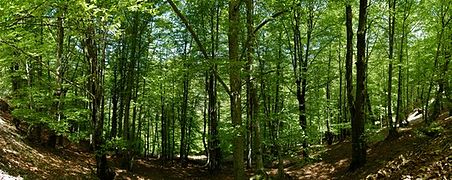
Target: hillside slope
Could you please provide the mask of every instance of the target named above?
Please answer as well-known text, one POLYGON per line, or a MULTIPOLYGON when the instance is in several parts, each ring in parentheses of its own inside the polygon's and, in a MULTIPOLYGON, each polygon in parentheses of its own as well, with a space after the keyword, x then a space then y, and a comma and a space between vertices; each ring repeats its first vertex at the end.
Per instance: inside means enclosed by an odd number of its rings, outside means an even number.
MULTIPOLYGON (((443 116, 436 124, 434 134, 429 134, 423 127, 423 122, 412 123, 409 127, 400 129, 400 136, 392 140, 378 141, 370 144, 368 150, 368 162, 364 167, 353 173, 347 171, 351 149, 351 142, 343 142, 327 147, 327 150, 321 153, 318 161, 307 165, 292 163, 285 168, 286 173, 292 179, 414 179, 418 178, 425 179, 452 179, 452 117, 443 116)), ((97 179, 93 175, 95 162, 92 154, 78 151, 72 148, 62 148, 52 149, 36 145, 30 142, 21 135, 12 124, 8 115, 3 114, 0 118, 0 179, 97 179)), ((175 163, 163 165, 158 159, 137 159, 134 163, 134 170, 130 172, 120 168, 116 159, 110 159, 117 174, 116 179, 228 179, 232 179, 232 167, 226 168, 216 174, 211 174, 201 165, 191 164, 187 167, 181 167, 175 163)), ((269 169, 270 176, 274 177, 275 169, 269 169)), ((248 172, 248 176, 252 176, 252 172, 248 172)))
MULTIPOLYGON (((98 179, 94 176, 95 170, 95 162, 94 155, 88 152, 80 151, 77 148, 70 146, 64 148, 60 147, 54 149, 32 143, 22 135, 12 124, 10 114, 0 112, 0 180, 39 179, 98 179)), ((116 179, 214 179, 218 178, 223 179, 232 179, 232 168, 228 166, 220 172, 214 174, 210 173, 202 164, 193 160, 190 161, 188 167, 182 167, 176 162, 164 164, 159 160, 155 158, 143 159, 138 159, 134 161, 134 171, 128 171, 119 167, 119 160, 110 157, 109 161, 116 173, 116 179)))
POLYGON ((25 179, 92 179, 92 174, 94 166, 94 160, 91 154, 83 152, 78 152, 71 149, 62 148, 53 150, 40 146, 33 145, 18 132, 11 122, 8 114, 3 114, 0 118, 0 169, 12 176, 19 176, 25 179))
POLYGON ((348 166, 350 162, 351 142, 343 142, 330 146, 320 157, 320 161, 303 166, 293 165, 285 169, 293 179, 418 179, 452 179, 452 117, 447 117, 447 114, 443 114, 437 122, 429 129, 423 127, 423 122, 419 122, 410 123, 409 127, 399 129, 399 137, 391 140, 386 140, 374 142, 369 145, 366 165, 355 172, 351 173, 347 171, 348 166))

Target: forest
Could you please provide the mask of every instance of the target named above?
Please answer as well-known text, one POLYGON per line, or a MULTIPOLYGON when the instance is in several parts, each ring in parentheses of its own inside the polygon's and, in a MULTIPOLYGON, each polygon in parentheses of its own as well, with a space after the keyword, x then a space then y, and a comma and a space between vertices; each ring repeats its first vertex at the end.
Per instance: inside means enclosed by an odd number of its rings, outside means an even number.
POLYGON ((428 179, 451 179, 452 173, 452 73, 449 69, 452 51, 452 0, 155 0, 1 0, 0 6, 0 122, 0 179, 139 179, 428 179))

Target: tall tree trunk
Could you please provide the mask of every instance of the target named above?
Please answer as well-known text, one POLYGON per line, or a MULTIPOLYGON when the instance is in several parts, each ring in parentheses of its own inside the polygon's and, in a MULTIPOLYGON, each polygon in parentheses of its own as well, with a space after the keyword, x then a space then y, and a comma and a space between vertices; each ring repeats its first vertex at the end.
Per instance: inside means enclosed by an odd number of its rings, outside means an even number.
POLYGON ((120 78, 119 80, 119 84, 117 88, 118 94, 119 107, 118 112, 118 133, 116 134, 120 137, 123 137, 123 125, 125 106, 125 97, 126 91, 125 93, 126 77, 126 68, 127 62, 126 64, 127 56, 126 58, 127 53, 125 33, 124 31, 121 36, 122 39, 121 48, 120 52, 121 56, 119 60, 119 70, 118 68, 120 78))
POLYGON ((164 161, 168 159, 167 146, 167 139, 168 141, 167 134, 168 134, 167 130, 167 126, 166 113, 167 113, 165 109, 165 91, 163 87, 163 85, 161 82, 160 87, 161 95, 160 99, 161 107, 161 118, 160 116, 161 124, 161 159, 164 161))
POLYGON ((155 122, 153 136, 152 146, 151 157, 154 157, 155 154, 156 144, 158 149, 159 144, 158 141, 159 136, 158 129, 159 112, 157 111, 156 110, 155 117, 155 122))
POLYGON ((124 104, 124 111, 123 136, 127 142, 127 148, 123 158, 122 166, 130 170, 132 169, 132 162, 133 156, 132 149, 134 149, 132 141, 134 136, 135 127, 136 109, 136 105, 132 109, 132 122, 130 122, 131 101, 136 102, 136 93, 134 93, 137 89, 135 86, 136 82, 138 58, 139 58, 139 43, 141 40, 139 32, 140 23, 140 19, 139 12, 134 12, 133 17, 132 26, 128 28, 130 28, 131 33, 130 58, 130 62, 127 63, 125 75, 124 104))
MULTIPOLYGON (((441 103, 444 91, 449 89, 444 87, 449 85, 445 84, 446 73, 447 75, 448 66, 450 59, 450 47, 452 43, 447 44, 448 40, 450 42, 446 34, 447 27, 450 26, 451 18, 449 14, 449 19, 447 19, 448 15, 450 12, 450 8, 444 6, 448 6, 445 2, 441 1, 441 8, 440 15, 441 29, 438 35, 438 42, 434 65, 435 68, 441 68, 439 64, 440 64, 439 60, 440 52, 442 52, 445 60, 442 70, 440 72, 440 77, 436 81, 437 86, 438 84, 438 89, 435 95, 435 101, 434 101, 432 113, 430 117, 426 118, 428 124, 434 121, 439 117, 441 109, 441 103)), ((430 96, 430 92, 433 85, 433 81, 430 85, 430 88, 428 92, 428 97, 430 96)), ((427 107, 428 107, 428 103, 429 99, 427 99, 427 107)), ((425 109, 427 112, 428 108, 425 109)), ((448 111, 452 113, 451 110, 448 111)))
POLYGON ((327 76, 326 93, 327 110, 326 111, 327 116, 326 121, 326 125, 327 129, 326 136, 327 144, 330 145, 333 143, 333 135, 330 129, 330 119, 331 115, 330 108, 330 87, 330 77, 331 59, 332 59, 331 54, 331 50, 329 53, 328 63, 327 76))
POLYGON ((203 132, 202 137, 203 145, 206 157, 207 157, 207 160, 206 165, 208 165, 210 164, 209 151, 208 145, 206 141, 207 131, 207 119, 208 119, 207 115, 208 103, 207 105, 208 93, 208 86, 209 78, 207 70, 205 73, 205 81, 204 86, 205 92, 203 110, 203 132))
MULTIPOLYGON (((368 82, 366 78, 365 83, 364 102, 365 108, 364 113, 365 111, 366 120, 370 120, 373 126, 374 124, 375 126, 375 118, 373 117, 372 106, 370 99, 370 94, 368 90, 368 82)), ((365 65, 364 70, 367 78, 368 71, 368 67, 369 59, 372 50, 373 49, 369 50, 369 42, 367 42, 366 45, 366 49, 365 54, 366 52, 365 65)), ((366 28, 370 30, 370 26, 371 28, 372 24, 368 24, 368 25, 366 28)))
MULTIPOLYGON (((96 163, 96 172, 97 176, 101 179, 114 179, 108 172, 108 168, 107 161, 105 153, 102 149, 103 141, 102 133, 103 129, 103 119, 101 116, 100 108, 103 96, 102 95, 102 88, 100 84, 100 77, 98 68, 99 64, 97 56, 97 50, 95 38, 95 32, 94 25, 90 22, 86 30, 86 35, 84 43, 85 49, 85 54, 90 66, 90 72, 89 91, 91 99, 90 105, 91 113, 91 122, 93 126, 93 142, 94 150, 96 151, 95 155, 96 163)), ((87 3, 91 3, 88 0, 87 3)))
MULTIPOLYGON (((138 92, 140 87, 139 86, 139 82, 138 80, 134 80, 134 87, 132 100, 133 104, 132 115, 132 125, 131 123, 132 128, 130 138, 132 142, 136 140, 135 138, 136 136, 136 124, 138 112, 138 105, 137 107, 138 99, 138 92)), ((132 147, 133 149, 136 147, 132 147)), ((135 144, 134 142, 133 144, 135 144)))
POLYGON ((353 74, 352 75, 353 65, 353 40, 352 19, 352 9, 350 4, 347 4, 346 9, 346 28, 347 33, 346 52, 346 70, 345 74, 346 80, 346 88, 347 102, 347 106, 351 117, 353 120, 355 111, 354 108, 354 97, 352 93, 353 91, 353 82, 352 78, 353 74))
POLYGON ((217 102, 217 84, 216 79, 214 74, 213 76, 213 71, 215 71, 215 67, 211 67, 213 68, 210 70, 209 83, 209 96, 208 109, 209 115, 208 113, 209 125, 209 140, 208 138, 209 144, 209 168, 213 171, 218 170, 220 167, 220 161, 221 155, 219 138, 218 129, 217 106, 216 108, 217 102))
MULTIPOLYGON (((343 75, 342 62, 341 51, 342 47, 341 43, 342 41, 341 39, 343 38, 340 38, 339 43, 339 48, 337 51, 338 55, 339 77, 339 89, 338 108, 338 120, 337 122, 341 124, 343 123, 343 112, 344 106, 342 105, 343 99, 342 101, 343 91, 343 75)), ((343 130, 341 127, 339 130, 339 140, 342 140, 343 134, 343 130)))
MULTIPOLYGON (((276 140, 279 136, 279 128, 280 120, 279 116, 277 116, 276 122, 275 124, 274 118, 271 118, 270 122, 270 134, 272 134, 271 139, 273 143, 276 148, 276 152, 278 160, 278 177, 283 177, 285 173, 284 172, 283 164, 281 155, 281 151, 282 151, 280 142, 276 140)), ((282 47, 280 44, 278 51, 278 55, 276 75, 275 91, 274 112, 275 115, 279 114, 282 108, 280 101, 280 80, 282 79, 282 75, 281 73, 282 69, 281 65, 282 61, 282 47)), ((266 105, 265 106, 266 101, 265 97, 263 97, 264 101, 263 100, 264 110, 266 105)), ((270 119, 269 116, 270 112, 266 112, 266 117, 270 119)), ((262 94, 264 95, 266 94, 264 90, 266 88, 262 88, 262 94)), ((279 34, 280 40, 282 37, 282 33, 279 34)), ((263 67, 262 66, 261 71, 263 71, 263 67)), ((265 83, 261 83, 262 85, 265 83)), ((263 72, 260 73, 263 74, 263 72)))
POLYGON ((208 108, 209 131, 208 148, 209 162, 208 166, 211 171, 215 171, 219 170, 221 161, 221 153, 219 136, 218 125, 218 121, 217 94, 217 79, 215 73, 217 70, 217 66, 214 60, 216 56, 216 52, 218 48, 219 24, 219 12, 218 1, 214 1, 212 5, 211 11, 212 11, 210 19, 211 29, 211 60, 213 61, 210 66, 208 82, 208 99, 209 97, 208 108))
POLYGON ((241 68, 239 56, 239 46, 238 39, 239 41, 240 15, 240 0, 229 0, 229 23, 228 36, 229 58, 230 63, 229 64, 230 88, 231 94, 230 98, 231 106, 231 114, 232 124, 235 132, 233 139, 234 175, 234 179, 244 179, 245 177, 244 166, 243 162, 244 152, 244 145, 242 121, 241 102, 241 68))
POLYGON ((389 133, 388 137, 391 138, 395 137, 397 133, 397 126, 395 125, 394 124, 392 116, 392 77, 393 65, 392 63, 394 51, 394 43, 395 23, 395 18, 396 8, 395 10, 396 1, 394 0, 389 0, 389 10, 390 8, 389 15, 389 57, 388 78, 388 87, 387 108, 389 127, 389 133))
POLYGON ((187 128, 187 115, 188 101, 189 81, 189 63, 188 63, 186 58, 187 54, 187 42, 185 42, 184 47, 184 63, 185 71, 183 79, 183 98, 181 110, 181 127, 180 152, 180 158, 182 166, 187 166, 188 156, 186 151, 187 147, 187 142, 186 138, 187 128))
MULTIPOLYGON (((56 102, 54 102, 55 108, 54 106, 56 121, 60 122, 62 117, 62 113, 61 111, 63 90, 62 88, 63 68, 62 70, 63 64, 63 60, 64 38, 64 25, 63 27, 64 19, 64 12, 63 8, 59 8, 59 16, 57 19, 57 48, 56 69, 56 77, 57 87, 54 93, 56 97, 56 102)), ((48 144, 49 146, 54 148, 56 146, 58 137, 55 131, 55 130, 52 129, 49 135, 49 140, 48 144)))
MULTIPOLYGON (((301 114, 300 121, 304 134, 303 143, 303 156, 308 159, 308 150, 307 152, 308 145, 307 141, 308 137, 307 130, 307 126, 306 103, 307 84, 308 66, 310 54, 310 49, 313 27, 314 29, 314 6, 311 1, 308 6, 309 6, 307 23, 306 42, 305 59, 301 58, 302 55, 300 54, 301 62, 302 60, 301 72, 300 77, 301 75, 301 93, 299 97, 299 113, 301 114)), ((301 48, 301 40, 299 48, 301 48)))
POLYGON ((247 129, 246 136, 246 140, 247 148, 246 146, 247 156, 247 168, 251 168, 252 166, 253 155, 254 153, 253 149, 254 145, 253 146, 254 137, 252 133, 254 129, 253 124, 255 111, 254 110, 254 100, 251 94, 253 83, 251 79, 253 60, 252 44, 254 23, 253 18, 253 9, 254 7, 253 0, 246 0, 246 22, 247 34, 248 42, 244 45, 247 46, 247 51, 246 53, 247 61, 245 69, 246 73, 246 123, 247 129))
POLYGON ((175 113, 180 111, 178 110, 176 110, 175 107, 175 99, 176 95, 175 90, 175 81, 173 78, 172 86, 172 90, 171 107, 171 120, 170 124, 171 136, 171 141, 169 144, 169 150, 171 162, 174 160, 175 152, 174 150, 175 146, 175 121, 177 114, 175 113))
MULTIPOLYGON (((285 178, 284 165, 282 155, 282 142, 280 141, 275 142, 277 143, 276 148, 277 146, 277 153, 278 165, 278 169, 277 173, 278 179, 287 179, 285 178)), ((276 130, 276 138, 279 138, 280 136, 281 122, 280 118, 277 119, 276 130)))
POLYGON ((364 165, 366 161, 366 147, 364 133, 364 124, 365 120, 364 109, 364 103, 365 81, 366 77, 365 72, 365 55, 366 39, 365 41, 366 33, 367 9, 368 5, 367 0, 360 0, 359 14, 359 18, 357 36, 357 53, 356 70, 357 68, 356 87, 355 112, 355 116, 352 120, 352 158, 350 166, 350 170, 354 170, 364 165))
POLYGON ((145 116, 146 118, 147 116, 146 132, 145 137, 146 135, 145 150, 145 155, 144 153, 145 158, 148 158, 150 149, 150 141, 151 133, 151 129, 153 129, 152 122, 151 114, 151 110, 148 110, 148 111, 145 116))
MULTIPOLYGON (((137 152, 140 156, 142 150, 143 150, 142 144, 143 142, 141 140, 142 137, 143 115, 147 116, 148 113, 144 113, 143 110, 144 103, 142 102, 141 102, 139 107, 138 114, 138 127, 136 135, 134 138, 137 142, 138 148, 137 146, 136 154, 137 152)), ((145 96, 146 80, 144 79, 143 78, 142 92, 141 96, 141 100, 142 100, 146 97, 145 96)), ((146 139, 142 140, 145 141, 146 141, 146 139)), ((146 149, 146 145, 144 148, 146 149)), ((138 87, 138 85, 136 86, 138 87)), ((136 89, 138 90, 138 88, 136 89)), ((145 152, 146 154, 146 151, 145 152)))
POLYGON ((253 64, 254 66, 254 46, 255 42, 254 25, 254 0, 246 0, 247 18, 247 35, 248 35, 247 39, 248 44, 246 44, 247 48, 247 69, 248 73, 247 78, 247 95, 248 95, 247 99, 249 120, 251 121, 254 132, 248 132, 250 133, 254 133, 253 137, 254 145, 254 153, 256 165, 256 172, 260 174, 264 174, 265 173, 263 169, 262 148, 260 126, 260 120, 258 117, 258 110, 259 108, 257 96, 257 92, 256 88, 252 79, 254 71, 253 64))
POLYGON ((112 108, 111 127, 111 134, 110 138, 116 138, 117 134, 117 124, 118 98, 118 89, 117 84, 119 83, 118 80, 118 62, 114 62, 116 63, 113 66, 113 86, 111 92, 112 99, 111 97, 112 104, 112 108))
MULTIPOLYGON (((407 9, 405 6, 404 10, 404 14, 402 22, 402 27, 401 32, 402 30, 402 36, 400 40, 401 41, 400 44, 399 56, 398 71, 398 87, 397 96, 396 115, 396 121, 395 126, 400 126, 400 124, 404 115, 403 114, 402 116, 403 112, 401 112, 403 108, 402 101, 402 94, 403 88, 402 84, 403 80, 402 72, 403 56, 403 49, 405 37, 405 33, 406 21, 408 17, 407 14, 407 9)), ((404 5, 407 6, 407 4, 404 5)))
MULTIPOLYGON (((301 17, 299 10, 295 10, 294 13, 295 24, 294 25, 294 38, 293 59, 292 64, 295 78, 296 90, 296 95, 298 103, 298 119, 304 135, 302 144, 303 148, 303 157, 307 157, 307 136, 306 131, 307 123, 306 119, 305 96, 306 83, 305 78, 306 75, 303 67, 306 67, 303 58, 303 46, 301 41, 300 28, 299 20, 301 17)), ((308 30, 308 34, 310 34, 310 30, 308 30)), ((310 35, 308 35, 308 39, 310 39, 310 35)))

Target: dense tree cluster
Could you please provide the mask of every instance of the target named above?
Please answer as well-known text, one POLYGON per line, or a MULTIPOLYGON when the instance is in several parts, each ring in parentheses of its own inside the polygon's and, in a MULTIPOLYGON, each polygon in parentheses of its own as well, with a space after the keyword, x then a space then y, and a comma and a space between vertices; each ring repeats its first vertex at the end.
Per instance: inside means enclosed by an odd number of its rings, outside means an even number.
POLYGON ((309 159, 314 144, 331 144, 351 136, 353 153, 350 169, 357 169, 365 163, 367 135, 388 126, 390 137, 397 136, 397 127, 406 123, 407 115, 415 108, 422 108, 426 124, 432 122, 443 109, 452 109, 451 85, 452 75, 448 68, 452 50, 452 2, 448 0, 362 0, 358 1, 288 0, 277 1, 231 0, 159 0, 155 1, 133 0, 23 0, 0 1, 0 89, 0 96, 12 104, 14 117, 27 124, 27 133, 30 139, 53 147, 63 145, 66 138, 74 142, 91 141, 96 155, 97 174, 101 179, 110 177, 106 154, 111 151, 120 158, 123 166, 131 170, 134 157, 159 156, 164 162, 178 159, 185 166, 189 155, 200 154, 207 156, 206 166, 214 172, 232 155, 235 179, 244 179, 246 168, 253 168, 259 175, 265 175, 264 165, 279 160, 279 174, 284 175, 282 157, 294 155, 309 159))

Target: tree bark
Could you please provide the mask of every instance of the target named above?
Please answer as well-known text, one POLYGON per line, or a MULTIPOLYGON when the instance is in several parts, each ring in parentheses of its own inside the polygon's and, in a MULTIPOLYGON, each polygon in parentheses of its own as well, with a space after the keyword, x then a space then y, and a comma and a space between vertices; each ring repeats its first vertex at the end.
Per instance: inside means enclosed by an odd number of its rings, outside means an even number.
POLYGON ((333 135, 330 129, 330 119, 331 115, 330 108, 330 95, 330 77, 331 59, 332 59, 331 54, 331 50, 329 53, 328 64, 327 75, 326 92, 326 100, 327 106, 326 115, 327 113, 326 124, 327 129, 326 136, 327 144, 330 145, 333 143, 333 135))
POLYGON ((245 178, 244 166, 243 162, 244 152, 244 137, 242 121, 241 102, 241 65, 239 57, 239 43, 240 13, 240 0, 229 0, 229 23, 228 36, 229 58, 229 67, 230 87, 231 97, 230 95, 231 111, 231 117, 234 130, 233 141, 234 174, 234 178, 238 180, 245 178))
POLYGON ((165 91, 163 87, 163 84, 160 84, 160 89, 161 93, 160 97, 161 105, 161 118, 160 116, 161 124, 161 159, 164 161, 168 159, 168 149, 167 151, 168 144, 167 140, 168 140, 167 124, 167 120, 165 106, 165 91))
MULTIPOLYGON (((276 121, 272 118, 271 117, 270 123, 270 130, 271 138, 273 145, 273 147, 275 147, 278 160, 278 172, 277 170, 278 177, 282 177, 285 175, 284 170, 281 154, 281 145, 279 141, 277 141, 277 140, 279 136, 279 131, 280 117, 277 116, 276 121)), ((280 80, 282 79, 282 75, 281 73, 282 69, 281 65, 282 61, 282 47, 280 44, 278 51, 278 58, 276 70, 276 76, 275 91, 274 110, 274 114, 278 115, 280 112, 282 108, 282 106, 280 102, 280 80)), ((270 114, 269 110, 266 110, 266 118, 269 118, 270 114)), ((264 95, 264 102, 263 100, 264 110, 266 106, 265 103, 267 102, 264 95)), ((265 87, 263 87, 262 90, 262 94, 265 95, 265 87)), ((281 40, 282 34, 282 33, 281 32, 279 36, 281 40)), ((260 70, 263 71, 263 67, 260 70)), ((265 83, 261 83, 262 85, 265 83)), ((262 72, 260 73, 263 74, 262 72)))
POLYGON ((184 47, 184 67, 185 71, 183 79, 183 98, 181 110, 181 126, 180 130, 181 135, 180 144, 180 158, 182 166, 186 167, 188 159, 188 155, 186 151, 187 145, 186 135, 187 131, 187 115, 188 101, 189 81, 189 65, 186 59, 187 53, 187 42, 185 42, 184 47))
POLYGON ((408 6, 409 5, 405 4, 404 13, 402 21, 402 26, 401 33, 402 31, 402 36, 400 40, 399 60, 398 67, 398 87, 397 96, 396 115, 396 121, 395 126, 400 126, 401 122, 402 124, 402 119, 404 115, 402 115, 403 111, 402 97, 403 85, 402 87, 403 77, 402 73, 403 55, 403 50, 404 42, 406 34, 405 33, 406 21, 408 17, 408 14, 406 6, 408 6))
POLYGON ((111 97, 112 104, 112 108, 111 127, 110 139, 116 138, 117 134, 117 120, 118 112, 117 114, 118 108, 118 89, 117 84, 119 83, 118 80, 118 62, 115 62, 114 66, 113 64, 113 86, 111 92, 112 99, 111 97))
POLYGON ((350 170, 355 170, 362 166, 366 163, 366 147, 364 133, 364 126, 365 118, 364 111, 364 107, 365 77, 366 79, 365 70, 365 51, 366 43, 365 39, 366 35, 367 8, 368 7, 367 0, 360 0, 359 14, 359 18, 357 36, 357 56, 356 67, 357 71, 356 84, 355 114, 355 116, 352 120, 352 158, 350 166, 350 170))
POLYGON ((207 128, 208 120, 207 122, 208 117, 207 112, 208 106, 207 102, 208 96, 208 86, 209 78, 207 70, 205 73, 205 79, 204 88, 205 90, 203 108, 203 129, 202 140, 204 148, 205 154, 207 158, 206 166, 209 165, 209 148, 208 144, 206 140, 207 133, 207 128))
POLYGON ((254 71, 253 64, 254 66, 254 46, 255 42, 254 25, 254 0, 246 0, 247 18, 247 24, 248 44, 246 44, 247 48, 247 65, 246 69, 248 74, 247 77, 247 95, 248 95, 247 99, 249 120, 251 121, 254 132, 248 132, 253 133, 254 149, 254 153, 256 165, 256 172, 259 174, 265 174, 263 165, 262 152, 262 147, 260 127, 260 120, 258 117, 258 112, 259 106, 257 96, 257 91, 253 80, 252 79, 254 71))
MULTIPOLYGON (((307 141, 308 137, 307 130, 307 121, 306 108, 307 104, 306 104, 307 82, 308 68, 310 53, 310 48, 312 36, 312 34, 314 26, 314 7, 313 2, 309 2, 308 9, 309 7, 308 14, 306 34, 306 47, 304 60, 301 56, 303 56, 300 54, 300 61, 302 61, 301 66, 301 94, 299 94, 299 98, 298 99, 299 103, 300 123, 305 136, 303 140, 303 156, 308 159, 308 150, 307 152, 308 145, 307 141)), ((301 39, 299 48, 301 48, 301 39)))
MULTIPOLYGON (((102 134, 103 128, 103 119, 101 116, 100 108, 103 96, 102 95, 102 88, 100 84, 100 77, 98 68, 99 64, 97 56, 97 51, 95 37, 95 31, 94 26, 90 21, 86 31, 84 43, 84 48, 85 54, 90 66, 89 94, 91 98, 90 106, 91 112, 91 122, 93 126, 93 144, 95 152, 96 166, 96 172, 97 176, 101 179, 113 179, 113 175, 109 174, 106 156, 104 151, 102 150, 103 140, 102 134)), ((89 3, 89 0, 86 2, 89 3)))
MULTIPOLYGON (((209 132, 208 147, 209 151, 208 152, 209 155, 208 166, 211 171, 216 171, 220 169, 221 153, 219 136, 218 125, 219 120, 218 116, 217 97, 217 77, 214 75, 217 70, 217 66, 214 61, 210 66, 209 72, 208 85, 207 84, 208 92, 208 96, 209 100, 208 105, 209 132)), ((219 13, 218 1, 214 1, 211 10, 212 11, 210 19, 211 29, 211 58, 212 62, 215 59, 219 41, 218 37, 219 35, 219 13)))
POLYGON ((388 76, 388 87, 387 108, 389 127, 389 132, 388 137, 391 138, 395 137, 397 133, 397 128, 395 124, 394 126, 392 115, 392 77, 393 65, 392 63, 394 51, 394 43, 395 23, 395 10, 396 1, 394 0, 389 0, 389 7, 390 11, 389 18, 389 55, 388 76))
POLYGON ((354 109, 354 97, 352 93, 353 91, 352 71, 353 67, 353 42, 352 17, 352 9, 350 4, 349 3, 346 7, 346 28, 347 33, 346 52, 346 70, 345 74, 346 80, 346 85, 347 105, 351 117, 353 120, 355 110, 354 109))
MULTIPOLYGON (((440 77, 436 81, 438 88, 435 95, 435 101, 434 101, 432 113, 430 117, 426 118, 428 124, 434 121, 439 117, 441 109, 441 103, 444 91, 448 89, 447 84, 445 84, 445 77, 447 73, 449 61, 450 61, 450 47, 447 49, 448 46, 451 46, 452 43, 447 44, 442 42, 447 42, 447 38, 446 31, 452 18, 449 15, 449 19, 446 18, 448 14, 447 10, 451 11, 445 6, 444 2, 441 2, 440 20, 441 24, 441 29, 438 35, 438 42, 434 65, 435 69, 440 67, 439 63, 440 52, 443 52, 444 57, 445 61, 442 69, 440 72, 440 77)), ((429 97, 433 84, 433 82, 431 82, 427 97, 429 97)), ((428 103, 429 99, 426 100, 427 104, 425 109, 426 113, 428 109, 428 103)), ((452 109, 448 111, 452 113, 452 109)), ((428 115, 428 113, 425 114, 428 115)))
MULTIPOLYGON (((54 93, 56 97, 56 102, 54 102, 55 113, 56 121, 60 122, 62 117, 62 113, 61 111, 63 91, 62 87, 63 69, 62 70, 63 65, 63 61, 64 39, 64 25, 63 27, 64 19, 64 12, 63 8, 59 8, 59 16, 57 19, 57 48, 56 69, 56 79, 57 87, 54 93)), ((48 145, 53 148, 55 148, 57 141, 59 137, 54 129, 51 129, 49 135, 49 140, 48 145)))
MULTIPOLYGON (((340 124, 342 124, 342 115, 343 117, 342 110, 343 109, 342 102, 342 91, 343 83, 342 66, 341 49, 342 48, 341 43, 341 39, 343 38, 339 38, 339 49, 337 50, 338 56, 338 60, 339 78, 339 92, 337 108, 338 108, 338 118, 337 122, 340 124)), ((339 133, 338 135, 340 140, 341 138, 342 133, 342 128, 339 129, 339 133)))
MULTIPOLYGON (((296 90, 296 95, 298 103, 298 120, 304 135, 302 144, 303 148, 303 157, 307 157, 307 136, 306 131, 307 123, 306 119, 305 96, 306 83, 305 78, 306 74, 304 72, 305 62, 303 59, 303 46, 301 41, 300 28, 299 20, 301 17, 299 10, 295 10, 294 15, 295 23, 293 28, 294 34, 293 60, 292 61, 293 70, 295 78, 296 90)), ((308 34, 310 34, 310 30, 308 30, 308 34)), ((310 39, 310 35, 308 35, 308 39, 310 39)))

